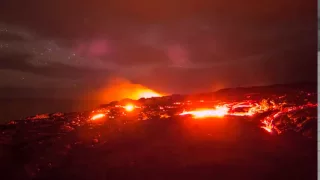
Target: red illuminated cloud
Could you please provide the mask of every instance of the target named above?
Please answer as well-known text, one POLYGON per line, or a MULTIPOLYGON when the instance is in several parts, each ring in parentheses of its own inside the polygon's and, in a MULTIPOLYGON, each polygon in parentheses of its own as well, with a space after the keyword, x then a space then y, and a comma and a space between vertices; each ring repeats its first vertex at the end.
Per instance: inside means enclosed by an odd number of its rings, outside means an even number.
POLYGON ((167 54, 172 63, 173 66, 182 67, 189 64, 190 62, 188 56, 188 54, 185 48, 178 44, 174 44, 176 45, 170 45, 167 50, 167 54))
POLYGON ((89 57, 99 57, 104 56, 110 54, 111 50, 111 46, 107 39, 99 39, 97 40, 93 40, 90 42, 80 42, 76 43, 75 48, 76 49, 74 49, 77 54, 80 54, 85 55, 89 57))

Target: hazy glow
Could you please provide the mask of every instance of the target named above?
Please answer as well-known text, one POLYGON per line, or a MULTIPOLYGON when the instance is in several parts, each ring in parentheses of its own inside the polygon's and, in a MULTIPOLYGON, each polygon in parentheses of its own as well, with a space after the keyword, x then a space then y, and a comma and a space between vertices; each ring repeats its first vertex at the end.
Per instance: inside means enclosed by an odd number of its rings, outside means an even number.
POLYGON ((129 104, 124 107, 126 111, 130 112, 134 110, 135 107, 133 106, 135 105, 129 104))
POLYGON ((141 90, 141 92, 138 92, 137 95, 138 98, 147 98, 155 97, 159 97, 163 96, 161 95, 160 94, 148 89, 144 90, 141 90))
POLYGON ((124 79, 114 78, 109 82, 107 87, 103 88, 99 93, 98 95, 100 100, 102 96, 102 100, 108 101, 119 100, 127 98, 136 100, 141 98, 145 98, 158 97, 163 96, 163 94, 159 93, 144 86, 143 85, 131 83, 130 81, 124 79))

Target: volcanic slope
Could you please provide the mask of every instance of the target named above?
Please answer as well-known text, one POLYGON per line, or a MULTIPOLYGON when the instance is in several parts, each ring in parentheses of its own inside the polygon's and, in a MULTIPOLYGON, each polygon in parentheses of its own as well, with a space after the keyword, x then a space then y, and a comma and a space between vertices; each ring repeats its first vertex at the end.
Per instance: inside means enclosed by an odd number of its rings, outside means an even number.
POLYGON ((0 127, 0 164, 3 177, 10 179, 126 179, 263 179, 317 179, 317 142, 316 138, 317 128, 317 96, 316 91, 302 86, 271 87, 247 88, 243 90, 232 89, 198 95, 186 96, 175 95, 160 98, 142 99, 135 101, 129 99, 103 105, 89 112, 44 114, 9 123, 0 127))

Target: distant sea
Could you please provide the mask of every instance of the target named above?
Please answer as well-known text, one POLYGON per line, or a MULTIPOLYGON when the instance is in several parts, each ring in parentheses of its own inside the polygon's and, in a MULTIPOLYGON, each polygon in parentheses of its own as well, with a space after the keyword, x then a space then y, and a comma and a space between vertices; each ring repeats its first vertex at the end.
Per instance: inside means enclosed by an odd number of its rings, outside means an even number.
POLYGON ((11 120, 18 120, 24 118, 28 116, 32 116, 38 114, 48 113, 63 112, 75 112, 89 110, 96 107, 100 104, 98 101, 90 100, 79 100, 59 99, 31 98, 30 99, 24 98, 16 99, 0 99, 0 124, 7 122, 11 120))

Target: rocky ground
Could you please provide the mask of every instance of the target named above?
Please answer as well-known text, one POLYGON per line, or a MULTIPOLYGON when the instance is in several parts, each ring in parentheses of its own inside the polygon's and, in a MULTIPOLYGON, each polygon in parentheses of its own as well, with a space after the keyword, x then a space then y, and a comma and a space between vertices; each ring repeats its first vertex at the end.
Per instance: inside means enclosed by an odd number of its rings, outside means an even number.
POLYGON ((46 114, 29 117, 24 120, 14 121, 0 127, 0 167, 2 171, 2 177, 9 179, 114 179, 264 179, 317 179, 317 115, 316 92, 295 87, 279 91, 270 89, 264 93, 258 93, 248 90, 235 93, 221 91, 217 94, 208 94, 196 96, 172 96, 159 99, 142 99, 138 101, 125 100, 104 105, 90 112, 46 114), (212 107, 223 104, 230 109, 223 117, 209 117, 197 118, 191 114, 186 116, 180 114, 198 107, 212 107), (126 112, 126 103, 135 104, 135 109, 126 112), (94 120, 94 115, 104 115, 94 120))

